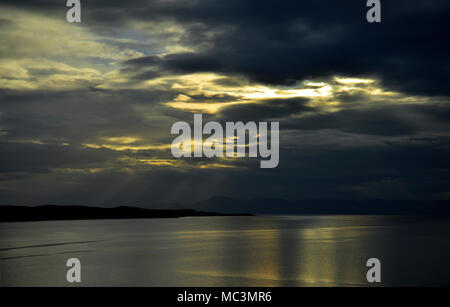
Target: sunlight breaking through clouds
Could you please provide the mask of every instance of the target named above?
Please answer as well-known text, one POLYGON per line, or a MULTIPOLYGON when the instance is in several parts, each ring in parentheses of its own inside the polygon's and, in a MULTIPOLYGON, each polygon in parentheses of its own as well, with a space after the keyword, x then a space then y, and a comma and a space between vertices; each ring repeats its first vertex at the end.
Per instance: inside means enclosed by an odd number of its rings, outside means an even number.
MULTIPOLYGON (((54 7, 55 1, 33 3, 19 0, 0 5, 0 144, 3 160, 1 174, 3 199, 10 199, 28 188, 30 202, 42 195, 55 195, 53 190, 67 191, 70 197, 87 195, 73 192, 73 187, 98 189, 112 195, 110 187, 126 185, 144 175, 142 195, 157 194, 146 183, 173 185, 179 190, 194 181, 180 175, 208 174, 197 181, 208 182, 214 188, 204 193, 205 197, 217 191, 236 191, 247 184, 255 194, 267 189, 268 195, 294 197, 300 196, 344 195, 355 186, 370 186, 374 182, 390 182, 387 178, 395 178, 404 194, 398 195, 385 183, 379 187, 386 195, 407 196, 411 192, 439 198, 441 191, 447 193, 445 172, 450 136, 448 132, 449 104, 446 66, 441 63, 449 56, 439 38, 433 36, 435 25, 419 29, 427 34, 420 43, 410 38, 414 25, 369 34, 352 18, 335 19, 335 12, 327 16, 321 8, 319 21, 309 20, 305 9, 286 14, 282 6, 266 8, 261 4, 261 16, 250 7, 251 20, 236 14, 236 2, 226 0, 218 7, 210 1, 150 1, 142 10, 126 3, 100 1, 85 8, 86 23, 69 25, 54 7), (280 121, 280 167, 269 175, 253 169, 254 160, 229 158, 185 161, 171 157, 171 125, 176 121, 191 121, 193 113, 203 113, 207 120, 221 122, 280 121), (364 51, 349 44, 349 38, 363 47, 376 40, 380 42, 379 48, 364 51), (430 50, 442 50, 434 57, 429 57, 430 50), (438 184, 428 185, 434 178, 440 178, 438 184), (286 16, 286 20, 271 19, 275 16, 286 16), (52 182, 57 188, 49 190, 52 182)), ((398 22, 411 20, 399 11, 398 22)), ((179 197, 195 194, 188 188, 179 197)), ((193 141, 184 149, 192 153, 193 141)), ((316 4, 312 3, 303 7, 314 10, 316 4)), ((446 21, 436 14, 435 23, 446 21)), ((354 6, 336 2, 330 6, 354 6)))

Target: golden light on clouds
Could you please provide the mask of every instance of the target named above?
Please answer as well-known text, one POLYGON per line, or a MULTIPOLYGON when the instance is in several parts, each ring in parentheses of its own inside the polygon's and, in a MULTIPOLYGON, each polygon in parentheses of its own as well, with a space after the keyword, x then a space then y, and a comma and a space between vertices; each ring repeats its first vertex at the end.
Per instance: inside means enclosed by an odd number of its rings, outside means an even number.
POLYGON ((165 103, 165 105, 173 108, 187 111, 195 113, 207 113, 211 114, 216 113, 221 109, 228 106, 240 103, 238 102, 195 102, 191 97, 181 94, 174 99, 174 101, 165 103))
POLYGON ((104 78, 103 74, 110 70, 109 66, 94 59, 102 59, 106 61, 115 62, 141 56, 141 52, 129 49, 122 50, 113 45, 102 42, 94 35, 80 26, 74 26, 61 19, 54 18, 8 7, 0 7, 0 19, 9 21, 8 25, 0 27, 0 53, 3 58, 0 62, 0 87, 15 90, 62 90, 86 87, 87 84, 91 85, 101 83, 104 78))
POLYGON ((176 102, 169 102, 164 104, 168 106, 177 109, 187 111, 194 113, 207 113, 211 114, 216 113, 221 109, 228 106, 229 106, 235 103, 198 103, 180 102, 174 101, 176 102))
POLYGON ((280 89, 266 86, 250 87, 243 88, 244 95, 242 96, 246 99, 282 99, 300 97, 325 97, 331 95, 332 88, 327 84, 322 87, 316 88, 284 89, 280 89))
POLYGON ((193 162, 189 164, 187 160, 179 159, 171 158, 173 159, 161 158, 135 158, 126 156, 119 159, 120 163, 123 164, 123 169, 129 171, 138 170, 142 170, 146 167, 169 167, 174 170, 183 171, 191 169, 228 169, 241 170, 246 169, 246 167, 234 165, 230 159, 216 159, 212 161, 190 161, 193 162), (226 163, 221 163, 220 161, 228 162, 226 163))
MULTIPOLYGON (((359 105, 364 105, 373 101, 378 97, 397 99, 406 103, 410 100, 398 93, 384 90, 374 78, 357 78, 345 76, 337 76, 320 80, 306 80, 291 86, 273 86, 255 83, 243 77, 230 76, 214 73, 167 74, 147 80, 135 79, 135 71, 124 72, 121 68, 121 61, 146 56, 142 51, 116 47, 118 43, 132 46, 138 42, 138 38, 149 33, 156 39, 164 39, 164 44, 155 50, 157 57, 162 57, 168 53, 194 51, 188 47, 179 43, 185 31, 183 27, 171 21, 159 22, 134 22, 128 26, 137 38, 105 37, 92 33, 82 26, 74 26, 62 20, 9 8, 1 8, 0 18, 5 18, 13 22, 0 30, 1 44, 0 51, 7 56, 0 60, 0 87, 13 90, 66 90, 89 87, 107 90, 159 90, 179 93, 172 101, 160 102, 167 107, 188 112, 216 114, 227 108, 242 104, 253 104, 270 99, 282 99, 302 98, 309 99, 308 106, 319 107, 321 112, 335 112, 349 107, 353 108, 358 106, 342 103, 337 96, 342 94, 367 96, 359 105)), ((103 143, 87 143, 86 147, 120 150, 141 150, 163 148, 163 145, 136 145, 136 140, 126 143, 107 140, 103 143)))
POLYGON ((337 83, 346 84, 368 84, 373 83, 377 80, 371 79, 354 78, 336 77, 334 79, 337 83))
MULTIPOLYGON (((279 87, 255 84, 249 85, 249 81, 240 80, 242 87, 235 83, 230 87, 215 83, 219 80, 223 80, 228 77, 212 74, 203 74, 199 75, 188 75, 192 78, 185 79, 187 76, 176 76, 170 78, 183 93, 172 100, 163 104, 169 107, 193 113, 203 113, 216 114, 226 108, 241 104, 255 104, 262 103, 266 100, 280 100, 280 105, 284 99, 303 98, 308 100, 305 105, 316 108, 322 112, 336 112, 346 108, 353 108, 366 107, 369 103, 386 104, 413 101, 413 102, 426 101, 424 97, 408 97, 398 92, 385 90, 381 86, 379 80, 373 79, 367 79, 335 77, 321 81, 312 81, 308 80, 291 87, 279 87), (352 96, 362 98, 351 103, 343 101, 342 96, 352 96), (193 97, 200 96, 213 98, 207 100, 199 101, 193 97), (201 84, 192 81, 198 78, 202 80, 201 84), (220 102, 221 97, 228 97, 228 100, 220 102)), ((159 82, 155 80, 151 82, 159 82)))
POLYGON ((105 140, 109 142, 121 144, 129 144, 134 143, 140 140, 141 139, 137 137, 125 136, 123 137, 106 137, 105 140))
POLYGON ((143 145, 121 144, 96 144, 86 143, 82 145, 87 148, 97 149, 101 149, 103 148, 112 150, 117 151, 132 151, 137 152, 135 151, 156 150, 170 150, 171 146, 170 144, 147 145, 143 145))
POLYGON ((84 175, 95 174, 112 169, 112 167, 108 167, 104 168, 99 167, 97 168, 56 168, 52 170, 57 173, 62 173, 79 174, 84 175))
MULTIPOLYGON (((81 89, 103 90, 109 93, 134 90, 152 95, 157 90, 167 94, 162 99, 144 103, 126 100, 133 95, 126 96, 120 103, 129 107, 134 116, 150 126, 174 120, 173 110, 189 113, 205 113, 220 116, 225 109, 243 105, 252 107, 269 103, 282 105, 297 98, 299 103, 314 110, 295 110, 287 115, 294 120, 320 113, 328 113, 351 109, 366 108, 371 105, 379 106, 392 104, 427 103, 429 98, 410 96, 384 88, 380 80, 371 77, 359 78, 353 76, 333 75, 315 79, 301 80, 292 85, 272 85, 255 82, 244 76, 209 72, 181 73, 150 65, 141 67, 128 67, 126 61, 147 56, 155 57, 157 63, 167 55, 182 52, 195 52, 194 47, 182 43, 187 30, 174 21, 148 22, 134 21, 127 25, 126 33, 109 36, 92 31, 83 25, 68 24, 65 20, 7 7, 0 7, 0 19, 9 21, 0 28, 0 88, 15 91, 67 91, 81 89), (148 78, 140 75, 151 72, 148 78)), ((85 148, 101 150, 106 149, 128 155, 139 155, 147 151, 156 153, 157 157, 147 158, 136 158, 126 157, 119 161, 126 170, 150 167, 171 167, 185 169, 196 167, 201 169, 216 168, 241 168, 236 166, 236 159, 221 158, 209 163, 197 161, 191 164, 179 159, 167 159, 172 144, 164 142, 170 135, 169 131, 151 134, 144 131, 122 132, 118 135, 104 136, 113 133, 109 130, 105 133, 93 131, 92 135, 81 141, 72 142, 71 138, 58 140, 59 144, 66 147, 70 144, 81 144, 85 148)), ((31 143, 40 145, 53 144, 51 140, 37 139, 17 139, 12 141, 31 143)), ((105 168, 67 169, 66 172, 95 174, 105 168)), ((192 153, 192 140, 181 149, 192 153)), ((0 130, 0 135, 8 135, 8 130, 0 130)), ((208 48, 200 42, 195 48, 208 48)))
POLYGON ((333 95, 333 87, 324 82, 304 82, 305 88, 280 88, 261 85, 248 85, 248 81, 239 80, 244 84, 242 86, 236 85, 229 87, 216 83, 217 80, 224 80, 228 77, 215 74, 199 74, 197 75, 188 75, 192 78, 186 78, 186 76, 172 77, 174 84, 171 88, 180 90, 184 93, 177 96, 173 101, 167 102, 164 104, 170 107, 191 112, 198 112, 214 114, 220 111, 221 109, 240 104, 251 104, 258 103, 258 100, 271 99, 306 98, 327 97, 333 95), (217 102, 212 99, 212 101, 205 101, 199 102, 189 96, 198 96, 199 95, 206 97, 212 97, 218 100, 224 97, 233 97, 236 99, 232 101, 217 102), (191 82, 194 80, 201 80, 201 82, 191 82))

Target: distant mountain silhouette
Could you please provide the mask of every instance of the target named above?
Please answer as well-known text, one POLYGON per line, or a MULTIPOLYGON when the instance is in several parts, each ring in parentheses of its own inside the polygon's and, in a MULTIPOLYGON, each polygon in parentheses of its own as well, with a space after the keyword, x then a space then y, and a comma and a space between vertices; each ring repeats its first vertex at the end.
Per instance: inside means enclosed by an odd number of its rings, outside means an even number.
MULTIPOLYGON (((0 222, 36 221, 51 220, 71 220, 94 219, 124 219, 147 218, 174 218, 183 217, 206 216, 223 216, 224 214, 209 212, 198 211, 190 209, 168 210, 148 209, 123 206, 111 208, 106 208, 82 206, 66 206, 47 205, 43 206, 32 207, 20 206, 0 206, 0 222)), ((250 214, 225 214, 227 215, 248 215, 250 214)))
POLYGON ((257 214, 343 214, 377 214, 392 215, 402 214, 406 215, 410 214, 415 215, 417 214, 450 215, 450 201, 443 200, 433 201, 421 201, 402 199, 385 200, 381 199, 354 200, 336 199, 307 199, 291 201, 280 199, 270 198, 252 199, 237 199, 226 197, 212 197, 214 198, 192 204, 190 207, 200 210, 216 211, 225 213, 230 212, 249 212, 257 214))

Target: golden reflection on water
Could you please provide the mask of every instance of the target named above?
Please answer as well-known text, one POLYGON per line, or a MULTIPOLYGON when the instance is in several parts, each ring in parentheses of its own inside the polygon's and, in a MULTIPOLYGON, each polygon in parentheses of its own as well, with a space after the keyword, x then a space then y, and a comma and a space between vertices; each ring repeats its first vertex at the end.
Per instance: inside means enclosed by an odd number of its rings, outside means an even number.
POLYGON ((318 283, 329 283, 336 280, 336 254, 335 235, 333 230, 320 228, 318 229, 304 229, 296 232, 299 237, 298 242, 311 241, 313 242, 309 244, 309 248, 299 248, 300 252, 299 256, 300 262, 297 274, 299 281, 313 284, 318 283))
POLYGON ((212 283, 211 286, 219 286, 229 282, 231 286, 234 281, 238 281, 240 285, 277 286, 280 280, 279 275, 278 259, 279 253, 278 249, 279 235, 279 230, 262 230, 226 231, 212 231, 182 232, 175 234, 176 238, 183 241, 187 244, 179 246, 184 249, 183 256, 178 258, 176 269, 186 274, 202 276, 206 282, 210 279, 212 283))
POLYGON ((364 283, 364 259, 354 255, 360 255, 363 249, 361 237, 366 232, 366 227, 334 227, 324 224, 323 220, 314 221, 302 228, 280 229, 275 225, 264 224, 262 229, 225 230, 206 230, 173 233, 174 239, 184 243, 178 243, 177 253, 181 256, 176 258, 174 270, 190 276, 194 280, 200 279, 202 285, 213 286, 233 285, 238 284, 242 286, 319 286, 360 285, 364 283), (352 267, 357 269, 348 269, 352 267))

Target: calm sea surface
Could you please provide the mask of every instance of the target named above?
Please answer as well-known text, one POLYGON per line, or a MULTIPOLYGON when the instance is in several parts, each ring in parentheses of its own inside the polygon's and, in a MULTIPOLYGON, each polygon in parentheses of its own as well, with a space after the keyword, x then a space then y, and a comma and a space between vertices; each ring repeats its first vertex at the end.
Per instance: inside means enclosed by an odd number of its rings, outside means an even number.
POLYGON ((0 223, 0 250, 1 282, 3 286, 73 286, 66 281, 66 260, 73 257, 81 260, 81 286, 355 286, 366 285, 366 260, 375 256, 381 260, 381 285, 450 285, 450 220, 425 217, 361 216, 257 216, 253 217, 203 217, 171 219, 60 221, 14 223, 0 223))

